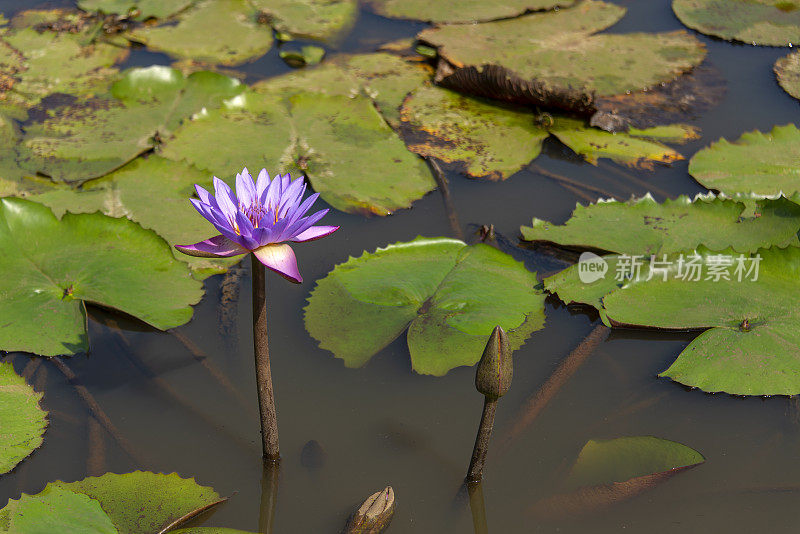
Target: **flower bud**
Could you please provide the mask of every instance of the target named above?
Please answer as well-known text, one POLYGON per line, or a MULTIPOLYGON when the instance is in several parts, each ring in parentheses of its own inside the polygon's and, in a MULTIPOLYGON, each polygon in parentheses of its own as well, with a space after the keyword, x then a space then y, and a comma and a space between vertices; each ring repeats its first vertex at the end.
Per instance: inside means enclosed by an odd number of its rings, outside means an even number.
POLYGON ((378 534, 387 528, 393 516, 395 508, 395 503, 394 492, 391 486, 388 486, 380 491, 375 493, 368 497, 350 519, 344 531, 345 534, 378 534))
POLYGON ((513 363, 507 335, 500 326, 496 326, 487 343, 481 359, 478 363, 475 382, 476 389, 488 398, 495 400, 504 395, 510 388, 513 375, 513 363))

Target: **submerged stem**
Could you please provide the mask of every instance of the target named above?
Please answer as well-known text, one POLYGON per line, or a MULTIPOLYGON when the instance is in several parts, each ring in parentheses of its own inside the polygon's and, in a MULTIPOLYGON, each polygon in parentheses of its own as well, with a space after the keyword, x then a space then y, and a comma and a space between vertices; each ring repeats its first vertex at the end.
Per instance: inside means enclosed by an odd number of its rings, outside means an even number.
POLYGON ((255 364, 261 427, 263 455, 266 460, 278 461, 280 457, 279 452, 277 420, 273 391, 268 344, 267 329, 265 271, 264 267, 253 253, 251 254, 252 278, 253 322, 255 364))

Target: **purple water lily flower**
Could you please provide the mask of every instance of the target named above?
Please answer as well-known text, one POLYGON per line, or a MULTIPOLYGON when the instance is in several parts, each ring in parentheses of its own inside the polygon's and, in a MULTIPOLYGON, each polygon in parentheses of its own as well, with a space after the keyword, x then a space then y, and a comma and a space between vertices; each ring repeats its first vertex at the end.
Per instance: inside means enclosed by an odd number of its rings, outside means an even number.
POLYGON ((230 257, 252 252, 262 264, 291 281, 298 283, 302 282, 293 250, 286 242, 302 242, 314 240, 327 236, 337 230, 339 226, 313 226, 330 210, 324 209, 308 216, 304 216, 318 197, 318 193, 313 194, 303 201, 306 186, 303 176, 293 181, 289 174, 275 176, 271 181, 266 170, 262 168, 255 182, 245 167, 242 172, 236 175, 236 195, 231 191, 230 187, 217 177, 213 177, 215 192, 213 196, 201 186, 195 186, 199 199, 191 199, 193 206, 222 234, 191 245, 176 245, 177 249, 188 255, 202 257, 230 257))

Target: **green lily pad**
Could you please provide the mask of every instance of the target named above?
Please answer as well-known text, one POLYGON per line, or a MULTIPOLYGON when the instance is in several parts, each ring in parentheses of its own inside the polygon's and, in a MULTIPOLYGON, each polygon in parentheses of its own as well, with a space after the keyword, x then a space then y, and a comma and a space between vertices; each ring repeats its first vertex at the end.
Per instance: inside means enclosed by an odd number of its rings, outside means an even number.
MULTIPOLYGON (((495 22, 467 25, 449 25, 423 30, 417 37, 422 41, 438 48, 439 56, 449 64, 449 70, 439 67, 441 83, 471 92, 471 87, 504 79, 503 86, 510 91, 568 95, 584 104, 595 96, 621 95, 629 91, 639 91, 673 79, 701 63, 705 55, 705 48, 697 39, 683 31, 664 33, 593 34, 614 24, 624 15, 624 8, 600 1, 588 0, 571 8, 495 22), (460 75, 458 70, 468 69, 469 74, 460 75)), ((498 99, 509 95, 498 94, 498 99)))
MULTIPOLYGON (((125 217, 157 233, 171 245, 194 243, 210 237, 216 230, 198 214, 188 199, 195 195, 194 184, 200 185, 208 190, 212 190, 211 175, 182 162, 176 162, 152 155, 147 158, 138 158, 116 171, 104 177, 84 183, 80 189, 62 186, 38 187, 30 191, 12 192, 13 196, 19 196, 47 205, 59 218, 67 211, 74 213, 91 213, 98 211, 112 217, 125 217)), ((224 259, 196 258, 182 253, 172 248, 173 253, 177 259, 188 263, 196 279, 201 280, 211 275, 225 272, 229 266, 241 260, 241 257, 224 259)))
POLYGON ((8 532, 23 534, 34 534, 48 532, 79 532, 83 534, 119 534, 111 519, 103 510, 100 503, 86 495, 78 493, 56 486, 48 485, 42 492, 33 496, 24 494, 17 500, 8 502, 8 532))
POLYGON ((276 31, 294 36, 315 39, 328 39, 340 35, 351 27, 355 22, 358 12, 358 5, 356 0, 249 0, 251 5, 262 13, 276 31))
POLYGON ((138 27, 127 34, 130 39, 144 44, 151 49, 164 52, 174 57, 192 59, 223 65, 236 65, 263 55, 271 48, 273 41, 271 28, 258 23, 255 11, 246 0, 203 0, 193 5, 179 15, 177 23, 170 22, 162 25, 138 27))
POLYGON ((702 33, 726 39, 759 45, 774 46, 791 46, 800 42, 800 2, 793 0, 673 0, 673 10, 680 21, 687 26, 702 33))
POLYGON ((48 423, 47 414, 40 406, 42 394, 35 391, 26 383, 24 379, 15 373, 12 363, 7 362, 0 362, 0 474, 7 473, 42 444, 44 433, 48 423))
POLYGON ((25 125, 25 136, 17 149, 20 166, 29 171, 47 175, 55 181, 76 184, 107 174, 154 147, 162 137, 166 137, 183 120, 194 113, 213 107, 244 90, 244 86, 237 80, 211 72, 197 72, 185 77, 178 71, 167 67, 153 66, 146 68, 129 69, 111 89, 112 94, 86 100, 80 100, 57 109, 53 116, 39 122, 30 122, 25 125))
POLYGON ((198 511, 209 507, 220 501, 220 497, 212 488, 199 485, 192 479, 184 479, 175 473, 167 475, 139 471, 126 474, 108 473, 99 477, 92 477, 69 483, 58 481, 48 484, 42 492, 36 495, 23 495, 17 500, 10 500, 7 506, 0 511, 0 527, 16 534, 37 534, 47 532, 77 532, 89 534, 135 534, 160 532, 182 518, 191 517, 198 511))
POLYGON ((741 263, 746 272, 735 275, 739 265, 739 256, 729 249, 718 253, 699 248, 696 254, 696 264, 701 266, 701 280, 686 276, 687 268, 681 274, 677 260, 667 272, 666 280, 661 276, 631 280, 622 288, 603 298, 606 313, 611 323, 665 329, 707 329, 684 349, 676 361, 661 374, 685 385, 711 392, 724 392, 740 395, 794 395, 800 393, 800 328, 800 297, 797 280, 800 275, 800 247, 770 247, 745 256, 741 263), (736 259, 733 266, 728 266, 729 279, 708 277, 723 264, 719 257, 732 257, 736 259))
POLYGON ((306 66, 319 64, 324 57, 326 52, 324 48, 316 46, 306 45, 296 47, 289 45, 283 45, 279 52, 279 56, 290 66, 297 68, 306 66))
MULTIPOLYGON (((607 266, 603 277, 581 276, 579 263, 545 279, 544 286, 547 291, 555 293, 566 303, 581 303, 594 306, 604 314, 601 299, 628 281, 622 274, 630 271, 634 255, 644 277, 648 275, 651 255, 658 257, 703 245, 716 249, 732 247, 738 252, 749 253, 771 245, 800 245, 797 234, 800 229, 800 207, 786 199, 738 201, 709 195, 691 198, 684 196, 660 204, 648 195, 628 202, 604 201, 584 207, 578 205, 565 225, 555 225, 547 221, 534 218, 531 226, 524 226, 520 229, 524 240, 553 243, 569 249, 611 252, 629 256, 620 266, 620 256, 612 254, 601 257, 607 266), (743 217, 748 202, 754 202, 758 216, 743 217), (626 239, 618 238, 623 233, 626 239)), ((597 260, 596 255, 585 259, 597 260)))
POLYGON ((150 18, 164 19, 181 11, 190 6, 195 0, 78 0, 78 7, 84 11, 93 12, 97 11, 108 14, 127 15, 133 12, 136 12, 135 18, 139 20, 144 20, 150 18))
POLYGON ((530 11, 537 11, 568 7, 574 4, 576 0, 506 0, 495 2, 487 2, 483 0, 459 0, 448 2, 432 2, 425 0, 369 0, 368 2, 378 14, 388 17, 404 19, 419 20, 436 23, 459 23, 487 21, 514 17, 530 11))
POLYGON ((800 154, 800 131, 793 123, 783 126, 775 126, 771 132, 767 133, 756 131, 744 133, 739 139, 733 142, 722 139, 699 151, 692 158, 689 165, 689 173, 702 185, 729 195, 754 193, 761 195, 776 195, 782 192, 788 196, 800 191, 800 168, 797 164, 800 154))
POLYGON ((320 342, 320 347, 331 351, 349 367, 359 367, 408 329, 407 338, 413 369, 419 373, 440 376, 460 365, 473 365, 479 360, 489 335, 498 323, 507 331, 512 349, 519 348, 532 332, 544 325, 544 295, 535 289, 536 276, 506 254, 484 244, 469 246, 459 240, 419 237, 411 242, 393 244, 336 266, 332 272, 318 282, 305 309, 305 325, 310 334, 320 342))
POLYGON ((0 96, 3 108, 15 110, 15 117, 24 118, 24 110, 38 103, 43 97, 55 93, 62 93, 79 96, 91 95, 105 90, 119 71, 112 66, 127 58, 128 50, 100 42, 90 44, 82 42, 80 34, 40 31, 27 27, 7 29, 0 34, 0 65, 2 85, 0 96))
POLYGON ((655 140, 660 138, 673 142, 697 135, 691 127, 676 125, 614 134, 586 126, 583 121, 550 115, 534 116, 528 108, 504 105, 470 97, 434 86, 424 86, 411 93, 403 105, 401 113, 406 141, 410 150, 426 157, 434 157, 450 163, 457 162, 468 176, 494 179, 505 179, 521 169, 540 154, 543 141, 552 134, 592 164, 597 164, 598 158, 604 157, 632 167, 651 169, 656 161, 667 164, 683 158, 679 153, 655 140))
POLYGON ((0 350, 29 352, 46 356, 88 351, 85 302, 120 310, 162 330, 185 324, 192 316, 191 304, 197 303, 202 295, 202 285, 192 278, 186 266, 174 258, 168 244, 155 234, 126 219, 114 219, 101 214, 66 214, 60 221, 46 206, 22 199, 0 198, 0 265, 6 275, 0 283, 0 314, 4 319, 0 327, 0 350))
POLYGON ((659 203, 649 195, 624 202, 609 200, 586 206, 578 205, 565 225, 556 225, 544 220, 534 218, 531 225, 519 228, 524 240, 549 242, 573 249, 606 251, 635 255, 666 254, 703 245, 715 250, 730 247, 739 252, 753 252, 762 247, 800 245, 797 235, 800 225, 800 206, 784 198, 756 201, 759 216, 750 218, 741 217, 746 205, 742 202, 709 194, 694 197, 682 196, 659 203))
POLYGON ((778 59, 774 65, 774 69, 779 85, 789 94, 795 98, 800 99, 800 53, 795 52, 778 59))
POLYGON ((676 442, 651 436, 637 436, 602 440, 589 440, 581 451, 564 484, 571 492, 559 494, 536 503, 532 510, 533 514, 563 517, 574 517, 583 513, 592 512, 636 496, 666 481, 677 473, 704 463, 705 459, 700 453, 689 447, 676 442))
POLYGON ((215 527, 193 527, 193 528, 174 530, 176 531, 169 531, 173 534, 257 534, 250 532, 234 529, 215 527))
POLYGON ((430 68, 418 62, 407 61, 395 55, 386 53, 372 53, 374 54, 337 55, 317 67, 294 72, 255 83, 252 87, 256 92, 267 95, 279 94, 288 96, 302 92, 306 92, 345 96, 349 97, 360 94, 371 98, 386 121, 396 130, 399 125, 399 109, 407 94, 431 78, 432 72, 430 68))
POLYGON ((252 168, 269 167, 271 172, 291 172, 306 174, 314 189, 333 207, 348 212, 387 215, 399 209, 410 207, 411 203, 436 187, 435 183, 423 162, 406 150, 404 143, 384 121, 369 98, 299 92, 282 101, 279 96, 249 92, 230 101, 224 108, 197 116, 177 131, 174 138, 161 149, 162 156, 175 160, 182 160, 226 178, 244 162, 252 168), (222 151, 216 149, 220 139, 225 139, 229 149, 222 151))

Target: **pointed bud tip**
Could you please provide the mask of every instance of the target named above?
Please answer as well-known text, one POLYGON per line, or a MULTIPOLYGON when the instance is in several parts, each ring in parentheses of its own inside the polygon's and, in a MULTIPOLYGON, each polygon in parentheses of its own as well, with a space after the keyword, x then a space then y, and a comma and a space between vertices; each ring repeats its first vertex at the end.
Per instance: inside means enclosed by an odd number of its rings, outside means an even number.
POLYGON ((496 399, 507 393, 510 388, 513 375, 513 364, 511 352, 507 336, 503 329, 498 324, 493 331, 488 340, 482 356, 477 366, 475 384, 478 391, 489 398, 496 399))

